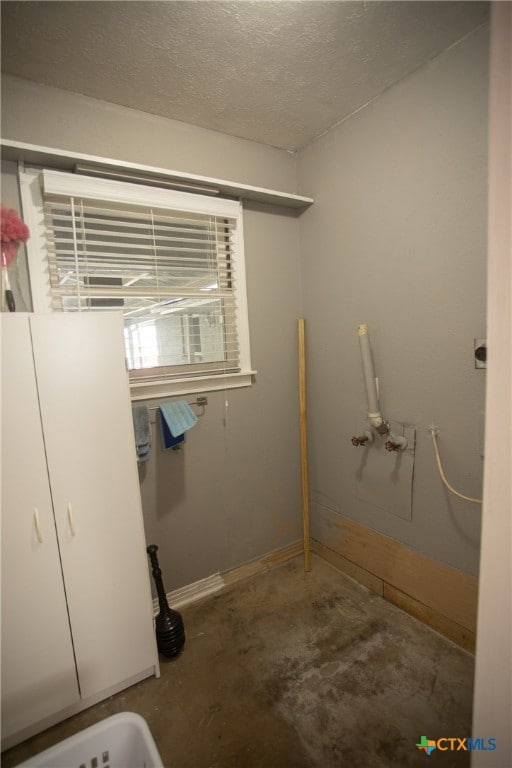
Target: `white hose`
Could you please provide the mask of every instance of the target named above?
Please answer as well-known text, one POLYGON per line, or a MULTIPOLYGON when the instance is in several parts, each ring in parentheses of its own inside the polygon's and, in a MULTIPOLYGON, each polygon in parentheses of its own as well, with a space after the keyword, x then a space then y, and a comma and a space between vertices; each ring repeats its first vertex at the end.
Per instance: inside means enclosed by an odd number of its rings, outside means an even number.
POLYGON ((436 428, 431 428, 430 430, 432 437, 436 458, 438 469, 442 480, 446 487, 456 496, 464 500, 474 503, 478 504, 482 504, 482 500, 464 495, 460 493, 451 486, 448 482, 444 473, 437 443, 436 428))

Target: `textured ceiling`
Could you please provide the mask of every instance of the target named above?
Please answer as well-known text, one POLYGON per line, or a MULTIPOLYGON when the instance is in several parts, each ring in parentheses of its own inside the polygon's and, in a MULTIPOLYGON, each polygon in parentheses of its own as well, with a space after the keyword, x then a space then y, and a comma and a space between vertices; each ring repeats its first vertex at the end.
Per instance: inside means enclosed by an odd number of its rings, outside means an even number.
POLYGON ((488 4, 477 2, 350 2, 334 0, 291 0, 229 2, 200 0, 151 2, 2 1, 2 72, 38 82, 289 150, 301 148, 487 20, 488 4))

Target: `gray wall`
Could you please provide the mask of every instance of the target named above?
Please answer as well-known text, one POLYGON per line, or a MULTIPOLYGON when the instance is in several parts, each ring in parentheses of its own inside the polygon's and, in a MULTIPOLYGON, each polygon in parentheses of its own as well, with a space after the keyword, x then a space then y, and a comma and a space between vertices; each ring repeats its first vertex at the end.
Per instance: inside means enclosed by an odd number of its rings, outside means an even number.
POLYGON ((175 121, 9 76, 2 76, 2 137, 8 139, 137 163, 275 189, 292 193, 296 191, 296 161, 292 154, 256 143, 175 121))
MULTIPOLYGON (((204 415, 190 432, 183 452, 163 454, 155 427, 151 462, 139 469, 147 540, 160 546, 160 561, 167 589, 173 589, 244 563, 300 538, 300 501, 296 321, 299 313, 298 220, 284 209, 252 205, 244 213, 244 226, 252 363, 258 372, 253 387, 208 394, 209 402, 204 415)), ((296 159, 287 152, 40 86, 8 77, 2 93, 3 136, 11 139, 212 176, 285 191, 295 191, 296 159)), ((4 187, 14 193, 12 164, 5 165, 4 187)))
POLYGON ((296 540, 301 537, 296 331, 296 321, 299 311, 299 287, 296 248, 297 220, 276 210, 251 208, 244 213, 244 226, 252 363, 257 372, 252 388, 208 393, 208 404, 198 424, 189 432, 184 450, 178 453, 162 453, 158 440, 154 440, 155 455, 141 471, 141 488, 147 539, 160 545, 168 583, 175 586, 187 584, 216 572, 229 569, 296 540))
MULTIPOLYGON (((488 28, 481 29, 403 81, 299 154, 300 193, 313 196, 316 203, 299 219, 304 310, 308 331, 311 494, 322 502, 312 504, 313 534, 327 545, 336 546, 336 517, 340 514, 398 540, 432 558, 475 574, 478 568, 480 507, 454 498, 443 487, 436 470, 428 426, 434 422, 440 429, 439 444, 449 481, 467 495, 481 496, 482 464, 479 434, 484 406, 485 371, 474 369, 473 338, 485 336, 486 241, 487 81, 488 28), (359 500, 355 493, 355 474, 363 449, 351 446, 350 439, 365 424, 366 402, 356 326, 366 322, 369 328, 384 415, 418 427, 411 521, 405 520, 359 500)), ((396 456, 390 453, 390 471, 396 456)))
POLYGON ((303 313, 307 321, 309 448, 312 495, 325 503, 312 503, 312 531, 325 545, 336 545, 333 522, 341 514, 390 536, 435 559, 476 574, 478 564, 480 508, 449 496, 437 475, 428 427, 433 422, 440 428, 440 446, 450 481, 470 496, 481 494, 482 465, 480 431, 484 406, 485 372, 473 368, 473 338, 485 336, 487 95, 487 30, 480 29, 295 156, 289 153, 8 77, 3 86, 3 135, 8 138, 295 192, 297 161, 301 193, 315 197, 315 204, 298 219, 283 210, 253 206, 245 210, 245 232, 252 356, 258 374, 253 388, 210 394, 206 413, 194 428, 182 453, 162 455, 156 437, 153 459, 140 473, 147 539, 159 544, 167 588, 172 589, 252 559, 300 537, 300 491, 297 404, 296 318, 303 313), (362 321, 369 324, 384 414, 417 427, 417 435, 411 521, 357 499, 353 478, 361 455, 349 440, 365 423, 366 404, 356 330, 362 321))

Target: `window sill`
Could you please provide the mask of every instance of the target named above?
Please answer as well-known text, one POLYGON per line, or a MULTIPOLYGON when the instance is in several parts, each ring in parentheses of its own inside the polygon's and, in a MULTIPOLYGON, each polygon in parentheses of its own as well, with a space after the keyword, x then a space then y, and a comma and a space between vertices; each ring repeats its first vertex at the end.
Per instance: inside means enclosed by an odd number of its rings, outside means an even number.
POLYGON ((221 376, 217 375, 192 378, 176 379, 172 381, 160 380, 152 382, 130 382, 131 401, 138 401, 149 400, 180 395, 187 395, 215 391, 223 391, 229 389, 251 386, 253 377, 257 371, 247 371, 238 373, 232 373, 221 376))

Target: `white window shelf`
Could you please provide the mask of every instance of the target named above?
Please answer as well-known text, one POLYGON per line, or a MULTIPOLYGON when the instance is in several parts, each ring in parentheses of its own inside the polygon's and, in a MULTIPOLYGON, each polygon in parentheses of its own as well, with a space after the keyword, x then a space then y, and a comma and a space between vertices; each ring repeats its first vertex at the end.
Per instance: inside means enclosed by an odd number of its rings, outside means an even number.
POLYGON ((206 195, 210 191, 225 196, 254 201, 295 209, 299 212, 306 209, 314 202, 312 198, 218 179, 161 168, 51 148, 0 138, 3 159, 23 162, 28 165, 36 165, 63 170, 73 170, 78 163, 100 171, 136 174, 162 179, 170 183, 174 182, 178 185, 192 185, 204 187, 206 195))

